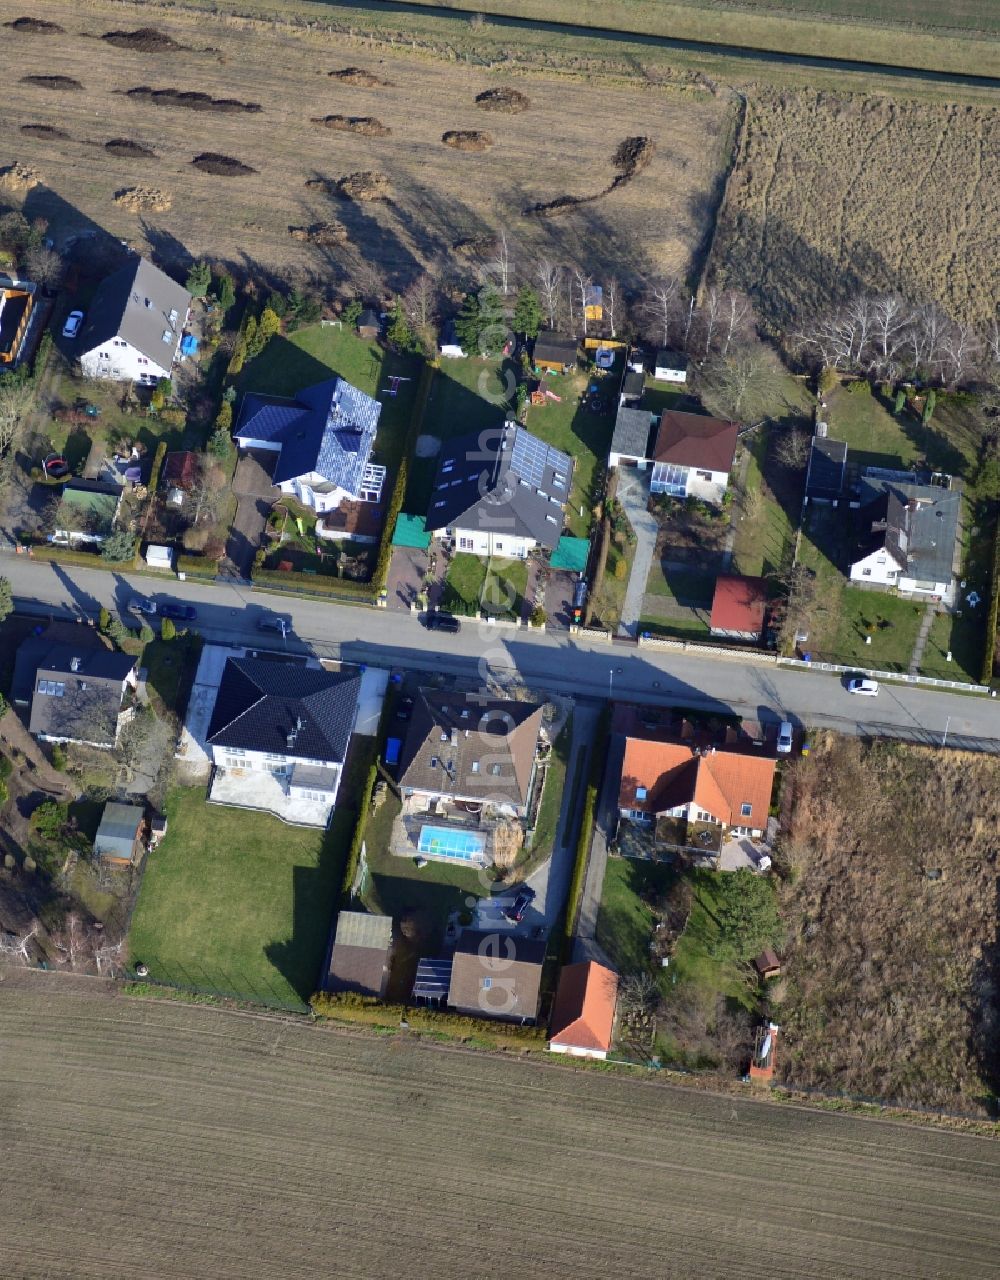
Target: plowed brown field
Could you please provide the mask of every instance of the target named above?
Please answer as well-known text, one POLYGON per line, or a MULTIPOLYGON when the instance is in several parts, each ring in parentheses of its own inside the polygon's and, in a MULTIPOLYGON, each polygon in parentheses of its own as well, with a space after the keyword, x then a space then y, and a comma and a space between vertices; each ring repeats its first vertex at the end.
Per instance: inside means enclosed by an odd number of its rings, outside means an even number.
MULTIPOLYGON (((43 11, 65 31, 40 37, 0 25, 0 58, 21 76, 66 75, 84 87, 71 95, 23 83, 0 106, 0 164, 29 163, 41 173, 46 189, 34 188, 27 209, 51 217, 56 227, 95 224, 139 246, 145 237, 164 262, 191 254, 280 268, 295 265, 333 276, 361 257, 378 264, 397 287, 435 256, 447 259, 456 242, 505 226, 531 248, 581 263, 598 276, 612 267, 620 277, 651 271, 685 271, 708 229, 714 187, 729 158, 732 110, 723 98, 636 82, 628 87, 537 75, 517 80, 531 105, 518 115, 484 114, 474 99, 499 83, 484 67, 377 47, 324 31, 100 0, 46 0, 43 11), (652 164, 632 182, 552 226, 520 216, 529 205, 604 189, 617 174, 611 161, 617 144, 630 135, 650 136, 658 146, 652 164), (391 198, 375 207, 328 194, 342 176, 369 169, 384 172, 391 181, 391 198), (116 191, 150 185, 171 195, 171 210, 142 219, 113 202, 116 191), (345 224, 355 248, 320 249, 291 238, 289 228, 334 220, 345 224), (176 41, 165 52, 137 52, 99 39, 105 32, 151 26, 176 41), (202 173, 190 163, 201 152, 221 153, 258 171, 233 178, 202 173), (170 102, 164 90, 262 107, 256 112, 186 109, 170 102), (495 143, 486 151, 456 151, 441 142, 448 131, 487 127, 495 143), (317 127, 314 117, 374 118, 387 129, 384 137, 317 127), (156 153, 157 159, 130 160, 104 151, 111 137, 128 138, 156 153), (353 65, 387 83, 369 88, 329 74, 353 65), (69 138, 39 135, 38 126, 62 129, 69 138), (138 87, 159 95, 125 95, 138 87)), ((3 2, 0 20, 18 16, 22 9, 3 2)))
POLYGON ((127 1277, 303 1280, 450 1277, 727 1277, 764 1274, 777 1280, 996 1276, 1000 1145, 975 1137, 674 1089, 653 1082, 383 1038, 367 1037, 217 1010, 109 996, 96 984, 22 972, 0 974, 0 1193, 3 1209, 0 1267, 5 1280, 127 1277))

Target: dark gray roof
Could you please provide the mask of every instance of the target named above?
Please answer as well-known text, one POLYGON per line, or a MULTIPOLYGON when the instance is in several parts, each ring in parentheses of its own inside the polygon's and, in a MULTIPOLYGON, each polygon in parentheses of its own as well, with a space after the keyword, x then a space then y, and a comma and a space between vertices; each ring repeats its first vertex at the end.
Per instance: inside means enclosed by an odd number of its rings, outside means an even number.
POLYGON ((960 489, 935 485, 901 482, 867 471, 862 479, 860 500, 862 518, 870 523, 871 530, 862 547, 862 556, 883 547, 900 566, 907 577, 928 582, 947 583, 951 579, 960 508, 960 489))
POLYGON ((578 342, 575 336, 544 330, 537 335, 533 352, 534 360, 565 364, 573 364, 577 358, 578 342))
POLYGON ((76 653, 92 650, 110 651, 110 645, 91 627, 74 623, 54 622, 43 629, 39 626, 39 633, 26 638, 17 650, 11 692, 12 701, 25 706, 31 702, 36 670, 49 654, 60 646, 68 646, 76 653))
POLYGON ((496 699, 470 693, 442 693, 422 691, 417 695, 401 754, 398 777, 400 786, 422 791, 522 806, 527 802, 537 743, 542 722, 542 707, 537 704, 496 699))
POLYGON ((372 328, 378 330, 381 325, 381 319, 379 313, 369 308, 362 311, 358 317, 357 326, 359 329, 364 328, 372 328))
POLYGON ((118 717, 121 709, 124 681, 137 664, 138 659, 115 651, 54 643, 36 665, 31 702, 29 729, 33 734, 111 746, 116 742, 118 717))
POLYGON ((111 854, 127 858, 131 857, 138 830, 143 820, 144 811, 141 806, 109 802, 105 806, 94 844, 94 851, 99 854, 111 854))
POLYGON ((645 374, 637 370, 627 369, 623 378, 621 390, 621 394, 628 398, 638 399, 642 395, 645 385, 645 374))
POLYGON ((531 538, 549 550, 555 548, 563 528, 563 506, 569 497, 574 463, 570 456, 549 446, 515 423, 508 422, 450 441, 442 451, 427 519, 427 529, 432 532, 451 526, 531 538))
POLYGON ((115 337, 122 337, 141 353, 165 368, 169 368, 179 344, 191 299, 189 292, 144 258, 136 258, 105 279, 96 291, 81 338, 80 351, 89 351, 115 337))
POLYGON ((679 371, 686 370, 690 364, 690 358, 687 354, 670 349, 661 349, 656 352, 655 362, 656 368, 666 368, 679 371))
POLYGON ((246 657, 228 659, 221 680, 207 735, 208 744, 278 754, 288 757, 340 763, 344 761, 357 710, 361 675, 344 672, 339 673, 246 657))
POLYGON ((806 480, 806 496, 812 498, 836 499, 843 490, 846 470, 847 448, 846 443, 826 437, 814 437, 811 447, 806 480))
POLYGON ((631 457, 644 458, 649 457, 649 443, 654 417, 649 411, 638 408, 621 407, 618 411, 611 444, 610 451, 631 457))
POLYGON ((280 402, 271 397, 245 396, 235 436, 239 439, 256 439, 280 444, 280 454, 273 476, 275 484, 314 473, 355 497, 360 493, 363 474, 371 456, 382 405, 339 376, 305 389, 292 401, 280 402))

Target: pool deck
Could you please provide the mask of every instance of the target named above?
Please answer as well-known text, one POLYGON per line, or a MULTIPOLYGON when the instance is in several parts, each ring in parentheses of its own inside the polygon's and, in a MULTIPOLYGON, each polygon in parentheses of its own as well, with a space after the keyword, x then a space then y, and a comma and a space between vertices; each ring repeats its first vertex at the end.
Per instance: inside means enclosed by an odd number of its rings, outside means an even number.
POLYGON ((451 865, 471 867, 481 867, 489 865, 491 859, 486 850, 489 844, 489 831, 458 824, 451 824, 437 816, 424 813, 419 815, 402 815, 394 821, 391 840, 391 853, 397 856, 412 858, 421 857, 451 865), (420 848, 420 833, 427 826, 444 831, 454 831, 467 837, 474 836, 483 841, 484 848, 479 856, 466 859, 425 851, 420 848))

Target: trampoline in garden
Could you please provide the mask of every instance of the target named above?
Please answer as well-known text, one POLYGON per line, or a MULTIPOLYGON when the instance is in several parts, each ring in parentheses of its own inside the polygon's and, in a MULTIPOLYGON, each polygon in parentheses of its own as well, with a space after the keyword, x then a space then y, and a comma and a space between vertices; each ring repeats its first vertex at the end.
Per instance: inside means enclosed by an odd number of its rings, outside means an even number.
POLYGON ((479 833, 464 830, 427 825, 421 827, 418 845, 418 852, 423 855, 463 862, 483 862, 486 844, 486 837, 479 833))

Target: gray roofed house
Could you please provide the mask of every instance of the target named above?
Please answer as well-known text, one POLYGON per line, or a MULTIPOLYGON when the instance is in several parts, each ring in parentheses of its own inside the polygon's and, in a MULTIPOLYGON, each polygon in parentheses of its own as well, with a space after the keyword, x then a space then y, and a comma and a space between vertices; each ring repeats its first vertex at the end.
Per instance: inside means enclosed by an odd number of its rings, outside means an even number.
POLYGON ((953 603, 955 587, 954 567, 961 500, 961 484, 950 479, 948 485, 915 483, 911 476, 868 469, 862 478, 860 496, 861 518, 867 528, 857 558, 850 566, 850 579, 864 585, 898 590, 905 595, 921 596, 953 603))
POLYGON ((105 806, 94 843, 94 853, 106 862, 121 864, 134 862, 141 849, 141 834, 144 822, 144 811, 142 806, 108 802, 105 806))
POLYGON ((136 257, 104 280, 97 289, 80 336, 79 346, 81 367, 86 376, 151 383, 169 375, 178 356, 191 301, 188 291, 144 258, 136 257))
POLYGON ((346 501, 380 502, 386 469, 371 462, 382 404, 338 376, 300 391, 293 400, 249 394, 244 398, 234 438, 241 447, 278 454, 272 478, 280 490, 320 513, 334 510, 346 501))
POLYGON ((645 373, 627 367, 622 380, 619 396, 619 406, 637 408, 641 400, 645 386, 645 373))
POLYGON ((570 495, 574 462, 568 455, 544 443, 515 422, 506 422, 447 442, 441 454, 426 523, 428 531, 439 534, 443 529, 454 535, 457 549, 479 554, 523 557, 537 544, 550 551, 557 545, 563 528, 563 508, 570 495))
POLYGON ((846 475, 847 444, 824 436, 813 436, 807 470, 805 496, 808 501, 837 504, 843 493, 846 475))
POLYGON ((579 343, 576 336, 543 330, 538 335, 535 340, 533 352, 533 362, 536 367, 558 371, 576 364, 579 343))
POLYGON ((20 702, 24 697, 24 685, 31 670, 29 731, 39 738, 51 742, 79 742, 110 750, 116 745, 125 718, 122 706, 127 688, 136 686, 137 658, 102 647, 62 642, 38 645, 33 638, 26 641, 27 657, 18 663, 20 669, 15 678, 15 695, 20 702))
POLYGON ((546 951, 546 940, 527 938, 513 934, 464 930, 455 949, 447 1003, 456 1011, 475 1017, 495 1018, 519 1022, 534 1022, 538 1013, 542 970, 546 951))
POLYGON ((609 466, 613 467, 633 463, 645 470, 650 451, 650 440, 655 418, 649 411, 638 408, 623 407, 618 410, 609 455, 609 466))
POLYGON ((332 992, 349 992, 380 998, 384 996, 389 973, 393 926, 392 917, 342 910, 337 917, 335 936, 325 988, 332 992))
POLYGON ((542 705, 497 699, 471 693, 418 692, 400 755, 398 781, 407 809, 426 807, 427 800, 446 799, 488 804, 503 812, 523 817, 527 812, 535 778, 536 755, 542 726, 542 705))

